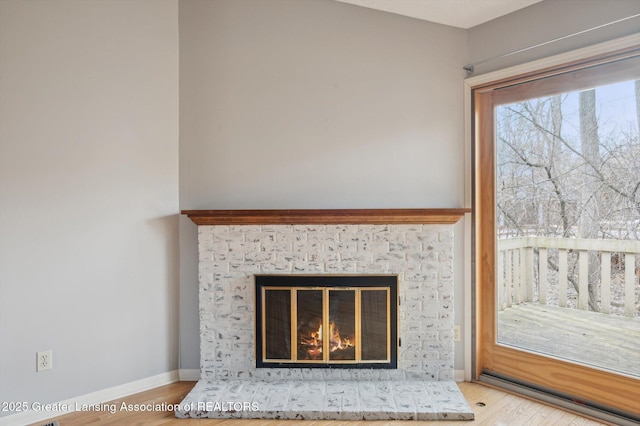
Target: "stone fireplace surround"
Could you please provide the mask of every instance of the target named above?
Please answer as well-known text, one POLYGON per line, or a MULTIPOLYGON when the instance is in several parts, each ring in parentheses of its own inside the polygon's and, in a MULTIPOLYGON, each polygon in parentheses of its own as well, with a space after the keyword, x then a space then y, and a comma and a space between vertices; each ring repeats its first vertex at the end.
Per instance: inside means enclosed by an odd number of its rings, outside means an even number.
POLYGON ((183 211, 198 225, 201 380, 182 403, 183 409, 176 411, 177 417, 218 417, 324 419, 470 419, 473 414, 453 381, 454 368, 453 335, 453 225, 466 210, 460 209, 396 209, 389 210, 187 211, 183 211), (254 341, 254 274, 336 275, 389 274, 398 275, 398 335, 402 344, 398 350, 398 369, 366 369, 256 368, 254 341), (242 410, 224 409, 214 403, 231 397, 249 407, 242 410), (299 395, 316 395, 304 399, 299 395))

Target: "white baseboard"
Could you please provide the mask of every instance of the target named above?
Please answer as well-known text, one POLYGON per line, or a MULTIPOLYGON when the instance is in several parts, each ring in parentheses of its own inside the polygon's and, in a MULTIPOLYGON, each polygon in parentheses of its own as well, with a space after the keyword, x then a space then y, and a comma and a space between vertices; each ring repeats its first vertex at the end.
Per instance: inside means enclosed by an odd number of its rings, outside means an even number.
POLYGON ((465 370, 454 370, 454 381, 457 382, 461 382, 465 381, 465 370))
POLYGON ((179 372, 179 380, 182 381, 199 381, 201 378, 201 374, 199 369, 181 369, 177 372, 179 372))
POLYGON ((54 404, 58 407, 65 407, 59 411, 37 411, 30 409, 24 412, 2 417, 0 417, 0 425, 7 426, 21 426, 27 424, 38 422, 76 411, 76 406, 89 406, 101 404, 133 394, 180 381, 178 369, 172 371, 121 385, 94 392, 65 400, 54 404))

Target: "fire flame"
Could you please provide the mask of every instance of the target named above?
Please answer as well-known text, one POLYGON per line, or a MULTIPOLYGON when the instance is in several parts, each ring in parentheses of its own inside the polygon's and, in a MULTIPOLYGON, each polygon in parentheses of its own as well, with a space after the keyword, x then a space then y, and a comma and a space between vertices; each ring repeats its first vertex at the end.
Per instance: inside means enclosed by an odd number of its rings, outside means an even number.
POLYGON ((330 352, 333 352, 339 349, 341 350, 350 347, 355 346, 351 342, 349 337, 347 336, 343 338, 340 335, 339 331, 336 326, 334 322, 330 322, 330 352))
MULTIPOLYGON (((308 347, 307 352, 313 359, 321 356, 323 347, 323 328, 321 323, 317 330, 313 331, 307 336, 301 335, 299 340, 301 345, 308 347)), ((353 347, 354 344, 349 336, 342 337, 340 334, 338 329, 332 320, 329 325, 329 351, 334 352, 338 350, 343 350, 349 347, 353 347)))

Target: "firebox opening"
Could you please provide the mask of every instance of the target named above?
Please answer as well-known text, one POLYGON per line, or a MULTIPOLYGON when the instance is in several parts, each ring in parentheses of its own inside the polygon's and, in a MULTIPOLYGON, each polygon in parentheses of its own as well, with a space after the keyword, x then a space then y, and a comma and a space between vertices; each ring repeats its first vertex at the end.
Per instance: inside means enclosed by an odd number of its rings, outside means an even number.
POLYGON ((336 368, 397 368, 397 276, 385 275, 331 276, 267 275, 256 275, 256 368, 291 367, 336 368))

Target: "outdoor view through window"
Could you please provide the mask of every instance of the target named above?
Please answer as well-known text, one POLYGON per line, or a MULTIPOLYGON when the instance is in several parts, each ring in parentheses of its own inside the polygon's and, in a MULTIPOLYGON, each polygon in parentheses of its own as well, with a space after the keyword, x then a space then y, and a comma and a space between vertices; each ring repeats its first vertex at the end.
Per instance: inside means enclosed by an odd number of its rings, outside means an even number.
POLYGON ((498 106, 495 111, 496 170, 497 288, 498 343, 634 376, 640 375, 640 81, 626 81, 577 92, 566 93, 498 106))

